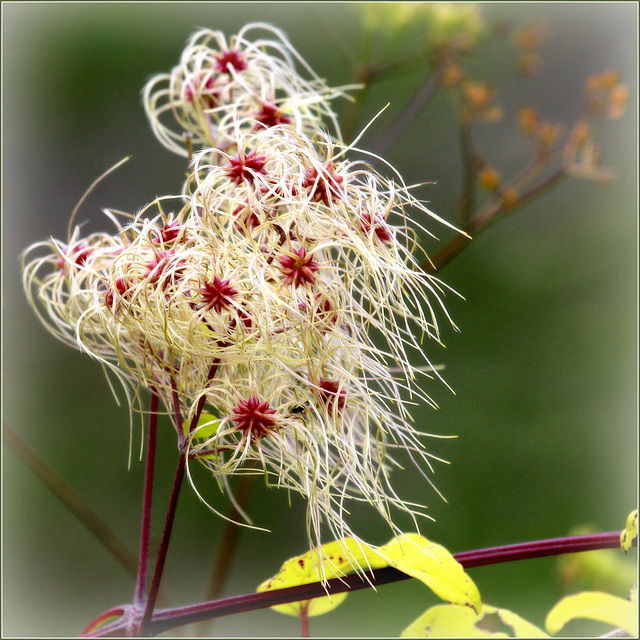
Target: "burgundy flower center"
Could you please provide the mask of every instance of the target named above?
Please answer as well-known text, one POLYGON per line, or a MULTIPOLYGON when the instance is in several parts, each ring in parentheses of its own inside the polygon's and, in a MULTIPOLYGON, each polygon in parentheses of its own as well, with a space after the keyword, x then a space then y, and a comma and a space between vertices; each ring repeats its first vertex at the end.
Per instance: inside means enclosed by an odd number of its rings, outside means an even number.
POLYGON ((384 220, 377 217, 372 218, 371 213, 367 211, 360 215, 360 226, 367 235, 373 231, 379 240, 384 243, 388 243, 392 241, 393 237, 390 229, 384 220))
POLYGON ((330 162, 318 168, 312 167, 306 169, 302 185, 304 189, 308 190, 311 200, 315 202, 322 202, 329 207, 333 198, 340 199, 344 197, 342 185, 344 181, 344 177, 335 173, 334 165, 330 162))
POLYGON ((66 258, 61 257, 57 260, 57 264, 60 269, 64 269, 66 265, 70 262, 79 267, 84 266, 93 250, 83 243, 78 243, 78 244, 68 247, 66 254, 66 258))
POLYGON ((107 306, 111 307, 115 299, 116 292, 119 297, 124 297, 131 292, 129 292, 129 284, 122 277, 117 279, 115 283, 115 287, 116 291, 114 292, 113 288, 109 287, 106 292, 106 302, 107 306))
POLYGON ((269 401, 260 401, 257 396, 252 396, 245 400, 241 400, 236 408, 234 408, 232 418, 236 425, 237 429, 243 431, 244 435, 250 438, 254 442, 268 435, 273 431, 277 424, 276 410, 270 406, 269 401))
POLYGON ((174 264, 176 256, 174 249, 166 251, 159 251, 155 256, 153 260, 149 261, 146 265, 147 269, 143 277, 147 279, 151 283, 157 283, 168 276, 172 280, 180 278, 184 275, 184 266, 178 266, 174 264))
POLYGON ((205 309, 209 310, 213 309, 218 313, 230 305, 233 298, 238 292, 234 287, 232 287, 229 280, 215 276, 211 282, 206 282, 199 291, 200 296, 203 301, 205 309))
POLYGON ((242 55, 238 51, 232 50, 225 51, 216 57, 216 70, 222 73, 231 73, 229 66, 237 72, 242 71, 248 67, 242 55))
POLYGON ((347 395, 345 390, 340 390, 340 386, 338 382, 321 378, 318 384, 319 389, 318 394, 322 400, 331 411, 335 405, 338 411, 342 411, 346 403, 346 397, 347 395))
POLYGON ((320 294, 316 295, 316 313, 321 317, 328 320, 333 323, 336 323, 338 319, 338 314, 334 312, 333 307, 329 298, 325 297, 320 294))
POLYGON ((246 200, 247 204, 241 204, 234 210, 233 214, 236 218, 236 222, 235 227, 241 231, 247 230, 252 231, 261 224, 261 222, 257 214, 251 210, 246 200))
POLYGON ((202 102, 205 108, 212 108, 217 105, 220 89, 215 87, 213 76, 209 74, 203 79, 195 76, 186 81, 184 87, 184 101, 193 103, 198 99, 202 102))
POLYGON ((174 241, 179 236, 183 226, 177 221, 173 221, 169 223, 165 223, 162 229, 154 230, 154 237, 157 242, 166 244, 174 241))
POLYGON ((315 280, 314 272, 319 269, 319 265, 313 258, 313 254, 308 254, 305 248, 301 248, 292 252, 292 255, 288 254, 280 254, 277 259, 280 263, 282 272, 285 277, 284 284, 286 285, 293 284, 296 288, 301 285, 306 284, 313 284, 315 280))
POLYGON ((246 156, 242 151, 238 157, 230 159, 230 164, 224 167, 226 173, 236 184, 240 185, 244 181, 253 184, 257 174, 266 175, 264 168, 267 160, 264 156, 257 156, 256 152, 252 152, 246 156))
POLYGON ((258 122, 266 128, 269 128, 281 124, 286 124, 290 123, 290 119, 280 112, 276 105, 266 102, 262 104, 261 111, 254 117, 258 122))

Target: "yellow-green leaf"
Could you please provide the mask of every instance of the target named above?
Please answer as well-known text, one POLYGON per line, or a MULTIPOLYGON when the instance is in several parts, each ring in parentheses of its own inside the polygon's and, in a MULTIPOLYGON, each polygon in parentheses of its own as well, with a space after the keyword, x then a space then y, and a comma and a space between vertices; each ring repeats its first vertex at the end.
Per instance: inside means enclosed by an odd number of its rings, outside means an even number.
POLYGON ((512 628, 513 632, 513 637, 536 638, 550 637, 542 629, 524 619, 510 610, 484 605, 483 610, 485 615, 493 613, 497 614, 504 624, 512 628))
MULTIPOLYGON (((339 541, 333 541, 302 555, 287 560, 282 566, 278 574, 260 585, 257 590, 259 592, 272 590, 316 582, 342 576, 359 568, 372 569, 387 566, 387 562, 378 556, 373 549, 351 538, 345 538, 339 541)), ((281 613, 297 616, 306 608, 307 615, 312 616, 323 614, 333 609, 343 602, 348 593, 341 593, 304 601, 274 606, 273 609, 281 613)))
POLYGON ((500 637, 512 637, 537 638, 550 637, 542 630, 511 611, 484 604, 482 616, 477 614, 469 608, 455 605, 438 605, 430 608, 403 631, 401 637, 500 637), (481 626, 486 615, 496 614, 504 624, 512 628, 513 636, 501 631, 490 632, 481 626))
MULTIPOLYGON (((391 566, 421 581, 447 602, 472 608, 479 612, 482 606, 478 589, 462 567, 445 548, 416 534, 402 534, 381 547, 371 547, 352 538, 347 538, 326 544, 309 552, 286 561, 278 574, 258 587, 258 592, 300 585, 343 576, 353 571, 374 569, 391 566)), ((341 594, 271 607, 282 613, 299 616, 304 609, 309 616, 322 614, 338 606, 345 598, 347 594, 341 594)))
POLYGON ((430 588, 442 599, 453 604, 469 607, 480 613, 482 606, 479 591, 474 583, 464 570, 461 564, 443 547, 417 534, 405 534, 395 538, 377 550, 379 554, 388 560, 390 565, 407 574, 420 580, 430 588))
POLYGON ((634 637, 638 635, 638 608, 636 603, 606 593, 596 592, 584 592, 568 596, 559 601, 552 609, 547 616, 545 625, 549 633, 555 634, 569 621, 576 618, 586 618, 610 624, 617 628, 621 628, 634 637))
POLYGON ((634 539, 638 537, 638 511, 636 508, 628 517, 625 529, 621 533, 620 539, 621 541, 621 546, 625 553, 629 553, 634 539))
POLYGON ((437 605, 427 610, 401 633, 401 637, 454 637, 458 638, 509 637, 503 633, 492 633, 477 628, 474 624, 481 619, 471 608, 454 605, 437 605))
MULTIPOLYGON (((204 438, 208 438, 214 435, 219 428, 220 420, 214 415, 202 412, 193 433, 194 437, 201 439, 204 438)), ((183 427, 186 436, 188 432, 189 426, 189 421, 185 421, 183 427)))

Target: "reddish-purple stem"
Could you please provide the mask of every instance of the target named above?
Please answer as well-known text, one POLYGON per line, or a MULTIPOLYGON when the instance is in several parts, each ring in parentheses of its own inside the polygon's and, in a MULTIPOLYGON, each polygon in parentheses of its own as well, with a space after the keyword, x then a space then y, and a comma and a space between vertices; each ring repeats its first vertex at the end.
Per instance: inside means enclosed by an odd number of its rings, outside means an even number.
POLYGON ((186 448, 186 442, 185 435, 183 429, 183 424, 180 406, 180 402, 175 379, 172 375, 171 377, 172 395, 173 403, 175 427, 177 431, 178 439, 178 447, 181 453, 186 448))
MULTIPOLYGON (((118 606, 103 612, 88 625, 80 635, 80 637, 90 637, 93 633, 100 631, 99 627, 105 624, 105 620, 114 617, 120 617, 128 612, 128 606, 118 606)), ((117 623, 121 623, 121 619, 115 622, 117 623)))
MULTIPOLYGON (((165 564, 181 487, 185 472, 188 454, 186 438, 184 434, 183 424, 177 387, 173 375, 171 379, 172 386, 175 422, 179 438, 179 447, 180 455, 174 478, 160 545, 153 578, 146 603, 144 614, 139 630, 139 636, 150 635, 150 627, 165 564)), ((190 433, 195 427, 199 419, 207 397, 203 394, 200 398, 190 426, 190 433)), ((216 359, 209 369, 207 381, 212 380, 216 373, 220 360, 216 359)))
POLYGON ((307 602, 301 606, 300 611, 301 635, 301 637, 306 638, 310 637, 309 622, 309 618, 308 611, 309 603, 307 602))
MULTIPOLYGON (((248 594, 189 606, 160 610, 155 613, 150 629, 154 635, 175 627, 203 620, 261 609, 281 604, 306 600, 331 594, 358 590, 408 579, 411 577, 391 567, 370 571, 364 576, 356 574, 330 580, 324 586, 319 582, 265 592, 248 594)), ((609 548, 620 548, 620 532, 610 532, 535 541, 458 553, 453 556, 465 569, 497 563, 609 548)), ((95 632, 86 635, 90 637, 107 637, 121 634, 124 623, 114 622, 95 632)), ((637 538, 633 544, 637 547, 637 538)))
MULTIPOLYGON (((186 461, 186 455, 181 452, 175 474, 168 507, 154 574, 149 593, 143 618, 140 627, 139 635, 144 636, 151 635, 150 630, 150 625, 164 568, 179 496, 185 471, 186 461)), ((180 423, 179 427, 181 430, 182 426, 180 423)))
POLYGON ((158 395, 152 391, 150 401, 145 471, 142 516, 138 570, 134 599, 134 607, 142 609, 145 603, 146 593, 150 534, 151 512, 155 458, 157 425, 158 395))
MULTIPOLYGON (((189 429, 190 435, 196 427, 206 401, 206 394, 202 394, 199 399, 195 414, 192 419, 189 429)), ((215 375, 215 374, 220 363, 220 359, 216 358, 210 368, 208 373, 207 382, 211 381, 215 375)))

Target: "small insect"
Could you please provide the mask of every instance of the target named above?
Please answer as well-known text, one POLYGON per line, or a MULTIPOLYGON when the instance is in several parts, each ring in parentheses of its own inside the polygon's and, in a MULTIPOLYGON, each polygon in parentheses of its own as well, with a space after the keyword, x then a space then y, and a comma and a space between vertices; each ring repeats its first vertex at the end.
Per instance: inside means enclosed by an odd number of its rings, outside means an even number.
POLYGON ((300 404, 293 406, 290 412, 292 414, 302 414, 306 413, 307 408, 303 405, 300 404))

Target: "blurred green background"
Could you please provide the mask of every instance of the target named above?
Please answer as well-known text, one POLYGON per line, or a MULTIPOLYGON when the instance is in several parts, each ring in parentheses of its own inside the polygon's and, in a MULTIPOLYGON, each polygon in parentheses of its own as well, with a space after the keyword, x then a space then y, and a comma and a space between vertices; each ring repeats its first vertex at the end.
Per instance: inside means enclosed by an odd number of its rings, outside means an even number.
MULTIPOLYGON (((545 118, 573 123, 581 109, 583 80, 593 72, 615 67, 632 89, 629 113, 617 121, 603 121, 598 130, 604 165, 616 168, 617 182, 604 186, 573 179, 483 234, 439 275, 467 299, 450 298, 449 309, 462 332, 445 331, 446 350, 429 345, 431 359, 446 366, 445 377, 457 395, 435 382, 428 389, 442 409, 415 412, 421 429, 459 438, 429 442, 431 450, 452 464, 438 466, 434 481, 449 502, 445 504, 411 467, 393 478, 400 495, 427 504, 436 523, 424 522, 423 534, 456 551, 567 534, 573 526, 588 523, 602 531, 620 529, 637 500, 637 150, 636 145, 637 3, 504 4, 477 6, 485 18, 519 26, 544 21, 549 31, 543 51, 544 74, 525 80, 514 72, 515 48, 496 38, 483 45, 472 69, 478 78, 491 81, 506 112, 502 123, 481 126, 477 134, 484 151, 506 178, 528 161, 528 151, 513 122, 516 108, 533 103, 545 118)), ((143 469, 136 459, 140 433, 134 432, 134 458, 128 470, 129 431, 127 410, 115 404, 99 365, 50 338, 28 307, 20 286, 19 253, 31 243, 51 236, 64 239, 71 210, 94 178, 128 154, 133 158, 96 188, 79 212, 87 230, 111 228, 99 211, 105 207, 134 212, 156 196, 179 191, 184 176, 184 162, 163 149, 147 127, 139 93, 148 77, 176 65, 185 40, 199 26, 235 33, 246 21, 265 20, 283 29, 316 72, 334 85, 351 83, 361 32, 356 4, 186 3, 177 4, 3 3, 3 130, 4 420, 38 451, 116 531, 133 552, 137 547, 143 469)), ((3 636, 73 636, 104 609, 132 600, 133 580, 5 445, 3 451, 3 636)), ((457 133, 446 100, 438 96, 386 156, 409 182, 434 182, 421 192, 435 212, 451 220, 461 185, 457 133)), ((289 557, 306 551, 303 503, 256 484, 248 507, 256 523, 273 532, 243 531, 225 595, 251 592, 289 557)), ((353 594, 334 612, 311 621, 311 634, 322 636, 395 636, 435 600, 422 584, 411 581, 353 594)), ((185 486, 166 569, 166 585, 177 605, 202 600, 222 524, 185 486)), ((553 558, 475 569, 472 574, 486 602, 513 609, 538 624, 561 593, 553 558)), ((382 81, 369 96, 359 127, 388 102, 392 103, 359 144, 373 144, 424 76, 418 72, 382 81)), ((210 630, 215 636, 298 636, 297 620, 266 610, 217 620, 210 630)), ((154 533, 159 534, 177 455, 170 427, 164 423, 159 444, 154 533)), ((391 536, 378 517, 354 511, 355 531, 378 544, 391 536)), ((225 510, 225 500, 204 476, 195 474, 215 507, 225 510)))

